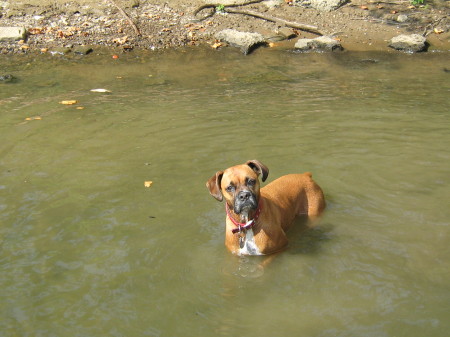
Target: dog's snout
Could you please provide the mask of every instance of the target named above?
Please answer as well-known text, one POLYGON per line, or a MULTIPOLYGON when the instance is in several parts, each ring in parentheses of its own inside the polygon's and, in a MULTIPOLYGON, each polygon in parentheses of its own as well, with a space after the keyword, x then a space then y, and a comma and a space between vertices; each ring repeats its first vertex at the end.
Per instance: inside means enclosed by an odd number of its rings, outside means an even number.
POLYGON ((249 191, 240 191, 238 195, 239 202, 240 201, 242 202, 248 200, 251 196, 251 192, 249 191))

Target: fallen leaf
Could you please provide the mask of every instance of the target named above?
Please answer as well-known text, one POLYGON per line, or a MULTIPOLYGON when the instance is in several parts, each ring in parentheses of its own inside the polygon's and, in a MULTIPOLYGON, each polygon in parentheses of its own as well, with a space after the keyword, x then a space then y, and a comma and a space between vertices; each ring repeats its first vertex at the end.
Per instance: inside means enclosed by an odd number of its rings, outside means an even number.
POLYGON ((439 28, 434 28, 434 33, 436 34, 440 34, 444 33, 444 30, 439 28))
POLYGON ((75 108, 78 110, 82 110, 85 108, 83 106, 79 106, 75 108))
POLYGON ((144 187, 148 188, 154 183, 151 181, 145 181, 144 183, 144 187))
POLYGON ((368 10, 368 7, 363 5, 364 6, 360 6, 361 9, 364 10, 368 10))
POLYGON ((112 91, 105 89, 100 88, 96 89, 92 89, 90 90, 91 92, 104 93, 109 93, 112 91))
POLYGON ((113 42, 119 45, 121 45, 125 44, 128 40, 128 36, 124 36, 124 37, 114 39, 113 42))
POLYGON ((216 40, 214 44, 213 44, 210 46, 214 49, 217 49, 223 46, 224 44, 221 42, 217 40, 216 40))
POLYGON ((31 35, 44 34, 44 29, 39 27, 35 27, 37 28, 31 28, 26 31, 31 35))
POLYGON ((28 117, 24 119, 27 121, 36 120, 42 120, 42 117, 40 116, 36 116, 32 117, 28 117))
POLYGON ((78 101, 76 100, 64 100, 60 102, 60 104, 67 105, 73 105, 78 103, 78 101))

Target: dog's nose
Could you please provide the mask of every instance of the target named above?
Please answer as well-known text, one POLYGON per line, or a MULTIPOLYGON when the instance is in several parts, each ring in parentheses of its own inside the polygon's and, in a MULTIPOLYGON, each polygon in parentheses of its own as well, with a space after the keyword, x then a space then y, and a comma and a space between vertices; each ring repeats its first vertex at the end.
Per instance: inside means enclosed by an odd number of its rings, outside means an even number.
POLYGON ((238 195, 239 202, 240 201, 242 202, 248 200, 250 198, 251 194, 251 192, 249 191, 240 191, 238 195))

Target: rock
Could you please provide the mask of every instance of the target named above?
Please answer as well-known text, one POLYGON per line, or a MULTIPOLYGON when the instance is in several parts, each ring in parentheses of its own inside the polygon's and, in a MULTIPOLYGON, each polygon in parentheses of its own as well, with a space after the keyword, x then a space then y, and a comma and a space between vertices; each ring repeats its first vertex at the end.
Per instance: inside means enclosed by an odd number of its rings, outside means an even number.
POLYGON ((333 10, 335 10, 348 1, 346 0, 294 0, 294 4, 303 7, 309 8, 313 8, 320 11, 329 12, 333 10))
POLYGON ((56 47, 49 51, 53 55, 65 55, 71 52, 71 48, 69 47, 56 47))
POLYGON ((282 1, 280 0, 266 0, 262 2, 268 9, 272 9, 278 7, 282 4, 282 1))
POLYGON ((277 42, 286 40, 291 39, 297 36, 297 35, 291 28, 285 27, 282 28, 277 30, 274 34, 268 35, 265 38, 267 42, 277 42))
POLYGON ((426 38, 421 35, 417 34, 412 34, 410 35, 400 35, 395 37, 390 40, 389 47, 394 49, 411 53, 417 52, 426 51, 428 47, 428 42, 427 44, 426 38))
POLYGON ((242 32, 232 29, 226 29, 217 33, 215 37, 219 40, 224 41, 233 46, 240 48, 242 52, 246 55, 252 51, 252 50, 258 46, 266 43, 264 38, 261 34, 257 33, 246 32, 242 32))
POLYGON ((278 42, 283 41, 287 39, 285 35, 279 34, 273 34, 275 35, 270 35, 265 37, 265 40, 270 43, 273 42, 278 42))
POLYGON ((286 37, 286 39, 290 39, 296 36, 297 36, 293 30, 293 29, 287 27, 283 27, 279 29, 278 28, 278 33, 286 37))
POLYGON ((16 78, 13 75, 9 74, 0 74, 0 83, 9 83, 14 82, 16 78))
POLYGON ((80 45, 82 46, 78 46, 74 47, 73 51, 75 54, 82 55, 86 55, 92 52, 94 52, 93 51, 92 47, 88 46, 86 46, 80 45))
POLYGON ((329 36, 323 36, 313 39, 299 39, 295 45, 295 49, 302 51, 308 51, 312 50, 321 51, 328 51, 343 50, 342 46, 341 46, 340 42, 334 39, 329 36))
POLYGON ((25 28, 23 27, 0 27, 0 42, 11 42, 15 41, 24 40, 26 39, 26 35, 27 33, 25 28))
POLYGON ((408 20, 408 16, 404 14, 400 14, 396 19, 397 22, 402 23, 406 22, 408 20))

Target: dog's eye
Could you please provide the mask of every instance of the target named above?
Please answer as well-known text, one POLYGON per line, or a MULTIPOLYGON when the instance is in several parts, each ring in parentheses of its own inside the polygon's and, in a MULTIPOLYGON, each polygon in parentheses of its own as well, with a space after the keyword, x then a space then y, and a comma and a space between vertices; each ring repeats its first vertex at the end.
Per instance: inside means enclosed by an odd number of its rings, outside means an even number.
POLYGON ((230 185, 226 187, 226 191, 230 193, 234 191, 235 187, 232 185, 230 185))
POLYGON ((248 179, 247 182, 247 186, 254 186, 256 184, 256 180, 252 179, 248 179))

